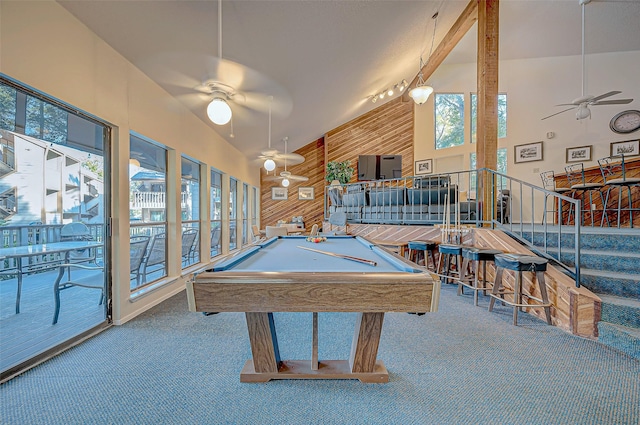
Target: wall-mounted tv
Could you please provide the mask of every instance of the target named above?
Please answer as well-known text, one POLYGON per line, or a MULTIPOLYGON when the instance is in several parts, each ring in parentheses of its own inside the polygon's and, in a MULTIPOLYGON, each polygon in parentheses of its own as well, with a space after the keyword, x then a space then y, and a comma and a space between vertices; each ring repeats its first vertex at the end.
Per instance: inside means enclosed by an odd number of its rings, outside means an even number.
POLYGON ((402 176, 402 155, 360 155, 358 161, 358 180, 375 180, 401 178, 402 176))

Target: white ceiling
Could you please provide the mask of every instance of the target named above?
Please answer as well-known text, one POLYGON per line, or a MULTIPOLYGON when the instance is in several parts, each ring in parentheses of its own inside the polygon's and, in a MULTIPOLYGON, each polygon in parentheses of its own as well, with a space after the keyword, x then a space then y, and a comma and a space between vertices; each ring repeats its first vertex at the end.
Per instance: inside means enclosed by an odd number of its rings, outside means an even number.
MULTIPOLYGON (((268 108, 265 96, 275 96, 271 146, 283 150, 282 137, 289 136, 289 150, 294 150, 320 137, 326 132, 380 105, 367 101, 370 96, 404 79, 411 81, 417 73, 420 55, 427 61, 434 27, 433 13, 439 11, 435 39, 436 46, 467 4, 468 0, 413 1, 405 0, 370 0, 224 1, 222 5, 222 61, 218 61, 218 0, 57 1, 127 59, 191 109, 223 137, 251 158, 266 149, 268 141, 268 108), (193 88, 214 75, 213 70, 222 63, 220 77, 246 95, 231 104, 234 114, 234 138, 230 138, 230 126, 216 126, 206 118, 207 99, 193 88), (234 69, 228 61, 241 64, 234 69)), ((501 0, 500 5, 500 60, 581 54, 581 7, 577 0, 501 0)), ((586 53, 640 50, 640 1, 594 0, 586 6, 586 53)), ((449 56, 445 63, 475 62, 476 36, 474 27, 449 56)))

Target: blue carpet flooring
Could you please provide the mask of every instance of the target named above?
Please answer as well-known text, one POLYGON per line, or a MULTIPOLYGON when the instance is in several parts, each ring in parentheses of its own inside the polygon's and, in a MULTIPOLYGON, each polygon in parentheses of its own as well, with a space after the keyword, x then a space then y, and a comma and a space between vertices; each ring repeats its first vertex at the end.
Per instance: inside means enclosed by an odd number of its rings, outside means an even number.
MULTIPOLYGON (((273 381, 262 384, 240 384, 238 374, 251 353, 243 313, 227 313, 210 316, 188 312, 184 292, 122 326, 115 327, 0 386, 0 424, 468 424, 640 424, 640 362, 607 346, 573 336, 532 316, 521 313, 518 327, 511 326, 511 308, 497 305, 493 313, 487 313, 488 298, 481 298, 481 307, 473 307, 472 295, 456 296, 454 286, 446 285, 442 291, 439 312, 422 316, 399 314, 386 314, 379 355, 391 373, 389 384, 363 384, 358 381, 273 381)), ((276 313, 275 317, 282 359, 306 359, 311 357, 311 313, 276 313)), ((319 318, 320 359, 348 359, 355 314, 320 313, 319 318)))

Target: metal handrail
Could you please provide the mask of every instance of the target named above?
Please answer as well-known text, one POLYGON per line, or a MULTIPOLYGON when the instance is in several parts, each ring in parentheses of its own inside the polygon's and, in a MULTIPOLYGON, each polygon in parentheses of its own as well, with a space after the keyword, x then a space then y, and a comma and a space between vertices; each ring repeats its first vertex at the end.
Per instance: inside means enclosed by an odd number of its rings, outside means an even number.
MULTIPOLYGON (((581 234, 581 220, 575 216, 581 212, 581 201, 543 188, 489 169, 482 169, 478 172, 485 172, 491 175, 490 181, 495 182, 497 177, 501 177, 506 184, 503 189, 508 189, 510 194, 509 199, 510 218, 509 223, 501 223, 492 218, 491 222, 492 227, 505 231, 520 242, 526 245, 537 254, 552 260, 566 271, 575 279, 576 287, 580 287, 581 278, 580 269, 581 234), (539 223, 536 219, 536 194, 544 197, 548 206, 550 200, 553 207, 555 224, 551 230, 546 219, 548 212, 543 204, 542 215, 539 223), (562 235, 574 234, 574 258, 573 265, 563 260, 562 254, 563 252, 562 235), (557 252, 555 256, 553 250, 548 246, 549 236, 557 232, 557 252), (564 224, 563 212, 567 209, 574 212, 573 225, 567 217, 568 224, 564 224), (534 242, 537 231, 541 233, 543 240, 542 246, 536 245, 534 242), (528 207, 524 204, 525 194, 530 196, 530 201, 528 207), (523 211, 530 211, 531 215, 528 219, 523 215, 523 211), (517 199, 519 208, 514 209, 514 203, 517 199), (520 215, 514 218, 514 213, 520 215)), ((495 191, 495 185, 491 186, 490 190, 495 191)), ((492 212, 492 217, 496 214, 492 212)))
MULTIPOLYGON (((575 279, 576 286, 580 288, 580 252, 581 244, 580 219, 574 219, 581 210, 581 201, 486 168, 471 170, 346 184, 339 187, 326 186, 324 197, 325 204, 324 217, 326 221, 333 211, 341 210, 346 212, 348 222, 374 224, 418 224, 431 225, 443 222, 445 213, 441 206, 445 201, 444 197, 451 198, 467 191, 468 199, 460 203, 466 213, 455 212, 460 218, 460 223, 500 229, 527 246, 539 255, 552 260, 575 279), (573 263, 563 258, 562 237, 573 232, 575 250, 573 263), (481 181, 488 181, 490 185, 486 189, 494 201, 489 208, 489 217, 483 217, 481 181), (509 190, 507 211, 496 209, 500 194, 505 192, 509 190), (547 205, 552 205, 554 225, 549 225, 547 205), (574 212, 573 225, 569 217, 565 222, 563 213, 566 209, 574 212), (549 245, 550 237, 557 234, 557 251, 549 245), (535 244, 536 235, 544 238, 541 246, 535 244), (545 198, 542 209, 536 199, 545 198), (423 189, 427 196, 423 199, 421 192, 415 189, 423 189)), ((456 203, 447 198, 448 203, 456 203)))

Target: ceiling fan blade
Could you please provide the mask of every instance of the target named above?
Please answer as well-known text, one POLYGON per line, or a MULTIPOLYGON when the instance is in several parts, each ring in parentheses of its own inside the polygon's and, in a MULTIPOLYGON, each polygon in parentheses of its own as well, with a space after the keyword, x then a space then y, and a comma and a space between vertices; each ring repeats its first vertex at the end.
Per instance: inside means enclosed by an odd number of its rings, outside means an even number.
POLYGON ((286 177, 290 180, 297 181, 308 181, 309 179, 309 178, 305 176, 291 175, 288 177, 286 177))
POLYGON ((603 105, 604 105, 627 104, 632 102, 634 100, 632 99, 619 99, 615 100, 608 100, 596 102, 592 104, 592 106, 603 105))
POLYGON ((597 96, 591 99, 591 102, 596 102, 607 97, 622 93, 620 92, 622 91, 610 91, 610 92, 597 96))
POLYGON ((554 116, 562 113, 565 112, 575 109, 575 107, 572 107, 558 112, 551 115, 545 117, 540 120, 544 120, 554 116))

